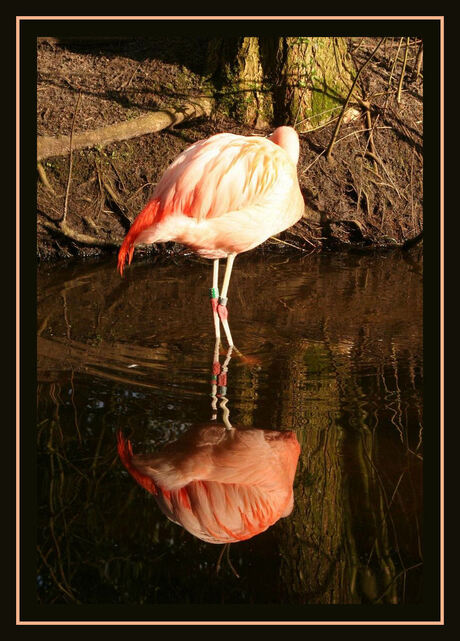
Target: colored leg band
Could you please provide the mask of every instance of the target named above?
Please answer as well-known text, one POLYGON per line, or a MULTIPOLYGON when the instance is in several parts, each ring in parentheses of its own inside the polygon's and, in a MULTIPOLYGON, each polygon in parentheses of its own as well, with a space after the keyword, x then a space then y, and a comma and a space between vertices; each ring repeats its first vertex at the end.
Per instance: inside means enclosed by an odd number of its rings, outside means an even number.
POLYGON ((227 320, 228 316, 228 310, 226 306, 219 303, 218 307, 217 305, 217 310, 219 317, 222 321, 227 320))

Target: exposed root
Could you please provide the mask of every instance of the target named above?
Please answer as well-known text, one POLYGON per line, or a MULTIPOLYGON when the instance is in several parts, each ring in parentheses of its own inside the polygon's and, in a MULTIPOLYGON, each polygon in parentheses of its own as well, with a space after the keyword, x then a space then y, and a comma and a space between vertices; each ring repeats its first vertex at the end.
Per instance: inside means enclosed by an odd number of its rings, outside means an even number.
POLYGON ((56 195, 54 190, 50 184, 47 177, 45 170, 42 164, 38 162, 37 167, 38 173, 41 180, 44 186, 49 192, 55 196, 56 195))
MULTIPOLYGON (((157 132, 163 129, 197 117, 210 115, 213 103, 210 98, 198 98, 190 100, 178 109, 171 109, 150 113, 132 120, 106 126, 90 131, 83 131, 75 136, 73 142, 73 149, 80 149, 94 147, 100 148, 114 142, 121 141, 151 133, 157 132)), ((70 136, 37 136, 37 161, 48 157, 64 155, 69 151, 70 136)))
POLYGON ((84 245, 98 247, 102 246, 107 247, 119 248, 123 242, 123 238, 112 240, 108 240, 91 236, 78 232, 69 226, 65 221, 55 222, 54 225, 42 219, 40 224, 53 233, 57 233, 61 235, 84 245))

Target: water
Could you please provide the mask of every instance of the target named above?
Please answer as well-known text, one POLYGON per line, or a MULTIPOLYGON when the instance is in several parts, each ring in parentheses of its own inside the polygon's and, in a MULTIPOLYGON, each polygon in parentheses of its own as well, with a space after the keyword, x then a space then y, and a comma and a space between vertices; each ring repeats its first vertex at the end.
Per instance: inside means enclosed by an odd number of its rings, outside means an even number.
POLYGON ((226 547, 201 540, 164 516, 153 496, 134 481, 116 453, 119 429, 131 441, 134 453, 149 454, 187 434, 194 426, 211 421, 217 400, 217 425, 222 425, 221 400, 210 396, 214 333, 208 296, 211 262, 187 259, 148 261, 136 258, 122 280, 115 271, 115 258, 93 263, 41 266, 38 273, 38 562, 37 593, 40 604, 420 604, 423 590, 422 540, 422 265, 419 253, 395 252, 375 254, 315 254, 298 258, 251 253, 237 257, 229 293, 230 324, 235 343, 245 358, 233 354, 228 364, 226 403, 231 424, 239 429, 260 428, 269 431, 294 431, 301 448, 293 484, 294 509, 258 535, 226 547))

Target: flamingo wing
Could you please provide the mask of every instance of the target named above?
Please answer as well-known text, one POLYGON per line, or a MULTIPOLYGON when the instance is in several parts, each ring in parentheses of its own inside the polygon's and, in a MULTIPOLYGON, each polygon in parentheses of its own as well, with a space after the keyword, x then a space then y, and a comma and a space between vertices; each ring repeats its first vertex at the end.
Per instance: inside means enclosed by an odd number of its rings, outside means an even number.
POLYGON ((153 198, 159 201, 158 221, 170 214, 181 213, 199 220, 216 217, 228 212, 238 210, 253 204, 266 194, 275 184, 284 167, 292 164, 284 150, 266 138, 239 136, 227 133, 214 135, 208 139, 200 141, 181 153, 164 174, 155 191, 153 198))

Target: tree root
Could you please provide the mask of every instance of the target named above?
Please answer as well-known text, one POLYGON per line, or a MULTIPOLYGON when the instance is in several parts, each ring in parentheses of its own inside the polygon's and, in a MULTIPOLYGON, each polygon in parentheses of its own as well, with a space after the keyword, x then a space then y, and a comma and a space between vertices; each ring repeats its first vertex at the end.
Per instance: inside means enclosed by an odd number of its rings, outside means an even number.
MULTIPOLYGON (((103 127, 90 131, 85 131, 73 136, 72 146, 73 150, 98 146, 103 147, 113 142, 125 140, 147 134, 156 132, 173 125, 202 116, 209 116, 212 109, 213 102, 210 98, 200 97, 183 104, 179 109, 164 110, 141 116, 135 119, 103 127)), ((70 136, 51 137, 47 136, 37 136, 37 161, 48 157, 66 155, 69 150, 70 136)))
POLYGON ((54 225, 44 220, 39 221, 45 228, 54 233, 58 233, 63 236, 84 245, 96 247, 108 247, 119 248, 123 242, 122 238, 112 240, 108 240, 91 236, 78 232, 71 227, 64 221, 56 222, 54 225))
POLYGON ((41 180, 45 188, 49 191, 55 196, 56 195, 54 190, 50 184, 43 166, 41 163, 38 163, 37 166, 38 173, 41 180))

